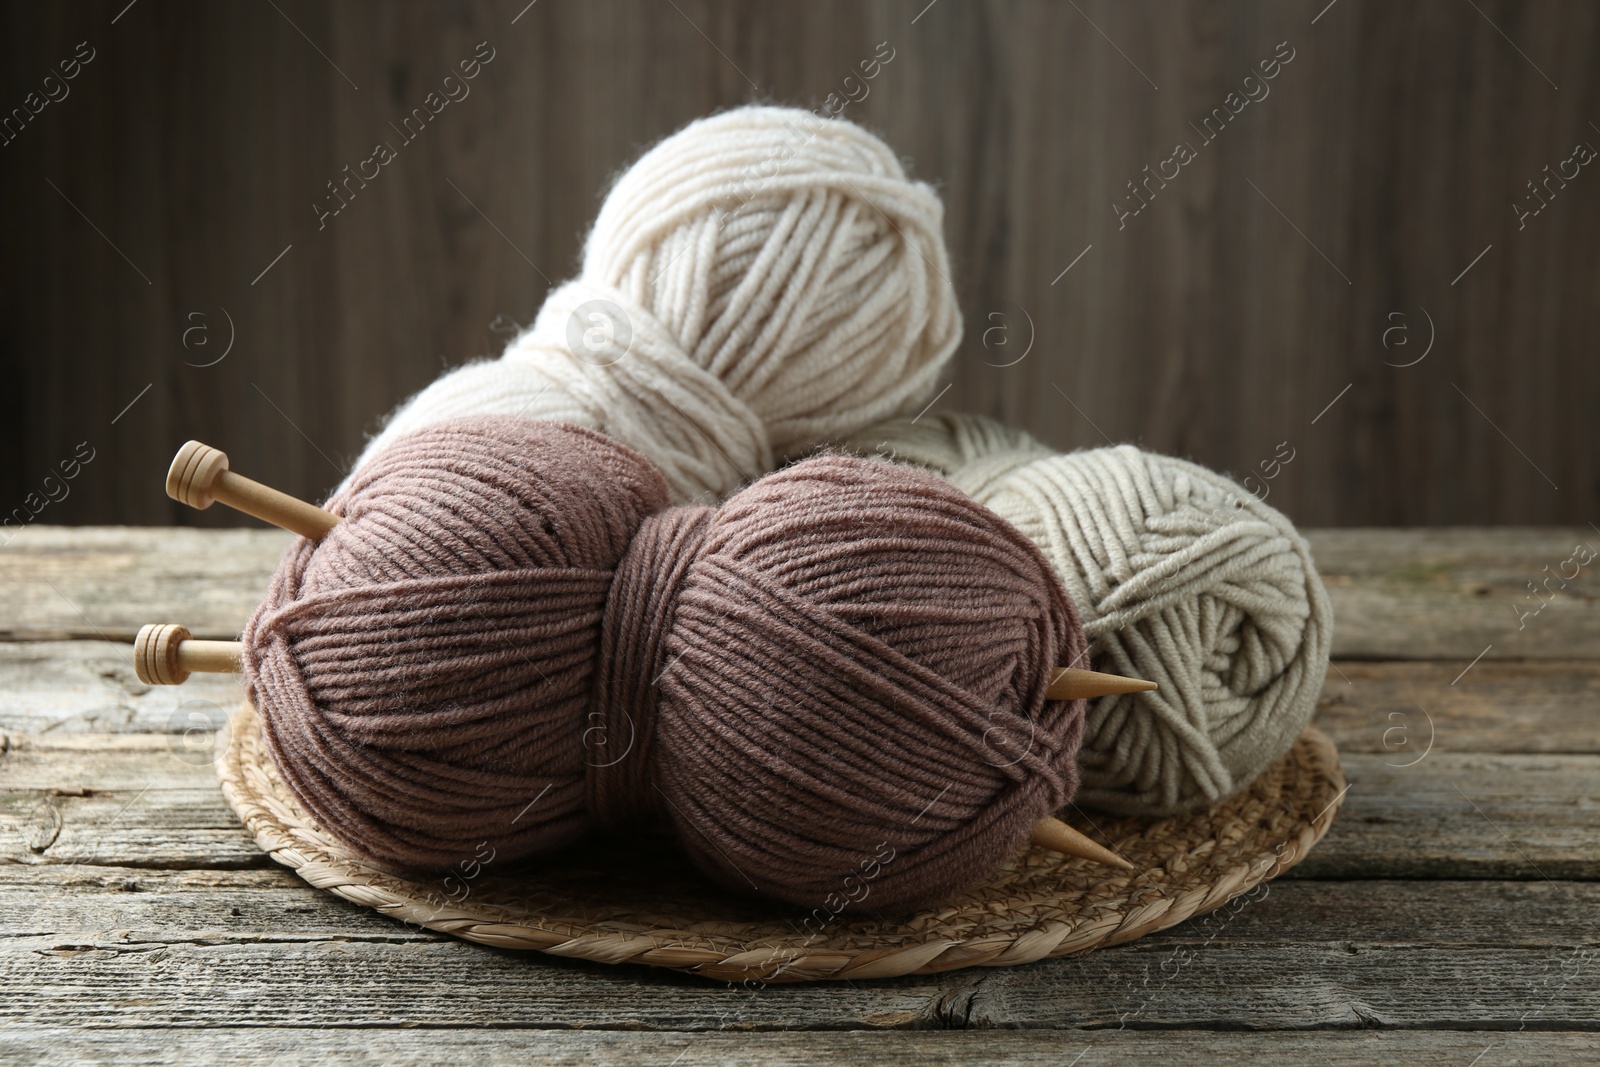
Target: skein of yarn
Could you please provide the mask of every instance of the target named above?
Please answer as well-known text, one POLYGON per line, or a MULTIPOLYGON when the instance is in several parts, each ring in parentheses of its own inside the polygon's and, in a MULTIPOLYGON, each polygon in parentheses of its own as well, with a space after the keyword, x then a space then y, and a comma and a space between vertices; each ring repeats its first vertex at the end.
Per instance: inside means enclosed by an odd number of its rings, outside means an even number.
POLYGON ((1102 697, 1090 705, 1081 752, 1082 785, 1077 802, 1122 814, 1166 815, 1203 806, 1235 794, 1290 748, 1312 717, 1327 669, 1333 622, 1331 606, 1306 543, 1287 518, 1229 479, 1192 463, 1124 446, 1058 454, 1022 432, 977 416, 947 414, 880 424, 844 442, 851 451, 880 454, 933 470, 1013 524, 1044 551, 1082 617, 1096 669, 1157 680, 1159 691, 1102 697))
POLYGON ((942 233, 942 204, 930 186, 909 180, 888 145, 851 122, 786 107, 742 107, 692 123, 653 147, 615 182, 587 238, 579 277, 552 290, 533 324, 497 360, 473 363, 444 375, 396 412, 358 460, 358 470, 398 435, 463 415, 497 413, 560 421, 595 429, 638 450, 662 469, 675 502, 715 500, 819 442, 924 406, 962 333, 942 233))
POLYGON ((380 863, 405 868, 450 866, 485 841, 507 860, 558 847, 591 826, 669 819, 695 862, 728 886, 834 910, 900 910, 939 901, 995 869, 1027 842, 1032 824, 1072 798, 1085 702, 1047 699, 1052 666, 1082 661, 1087 649, 1073 607, 1040 551, 1011 526, 928 472, 842 454, 805 460, 755 483, 718 508, 671 506, 664 476, 637 452, 586 428, 504 416, 475 416, 394 438, 328 506, 343 518, 320 541, 296 540, 244 633, 243 666, 270 753, 290 790, 324 826, 380 863))

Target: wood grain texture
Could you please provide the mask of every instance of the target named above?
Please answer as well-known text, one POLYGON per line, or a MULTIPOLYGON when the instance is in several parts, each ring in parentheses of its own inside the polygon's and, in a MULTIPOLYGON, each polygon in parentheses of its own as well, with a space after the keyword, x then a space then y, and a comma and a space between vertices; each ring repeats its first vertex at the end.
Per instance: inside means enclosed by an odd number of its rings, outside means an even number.
POLYGON ((1528 1013, 1532 1029, 1594 1028, 1593 983, 1582 980, 1599 942, 1586 916, 1599 901, 1596 886, 1570 883, 1423 883, 1397 893, 1394 882, 1283 882, 1230 917, 1194 921, 1144 940, 1129 950, 992 972, 751 991, 664 973, 500 952, 414 931, 304 886, 285 871, 217 872, 0 867, 0 991, 34 983, 49 996, 15 1001, 6 1021, 190 1028, 237 1025, 237 998, 250 999, 249 1024, 357 1027, 497 1025, 522 1029, 643 1027, 684 1031, 856 1028, 1078 1028, 1100 1031, 1228 1021, 1261 1028, 1416 1025, 1418 1012, 1435 1012, 1428 1025, 1514 1030, 1528 1013), (337 1001, 305 997, 300 982, 367 989, 337 1001), (1470 996, 1505 994, 1502 1006, 1485 1011, 1470 996), (1418 995, 1396 989, 1406 980, 1437 983, 1418 995), (1492 912, 1506 916, 1491 932, 1472 918, 1492 912), (1266 991, 1297 967, 1282 997, 1266 991), (1442 968, 1439 957, 1471 962, 1442 968))
POLYGON ((1087 1035, 1035 1031, 891 1032, 626 1033, 482 1028, 428 1031, 424 1040, 407 1031, 247 1027, 224 1030, 167 1027, 160 1030, 77 1030, 65 1027, 19 1026, 0 1032, 0 1062, 53 1067, 112 1061, 132 1067, 226 1062, 244 1067, 264 1067, 299 1060, 331 1065, 380 1063, 403 1067, 452 1062, 519 1067, 530 1062, 575 1067, 601 1062, 622 1067, 742 1063, 787 1067, 829 1064, 916 1067, 929 1063, 968 1062, 1021 1067, 1058 1067, 1087 1050, 1081 1063, 1165 1064, 1187 1062, 1253 1067, 1257 1064, 1312 1061, 1332 1067, 1400 1063, 1422 1067, 1459 1067, 1478 1055, 1485 1065, 1532 1065, 1582 1061, 1592 1050, 1594 1034, 1581 1032, 1486 1033, 1469 1031, 1317 1033, 1102 1031, 1087 1035))
MULTIPOLYGON (((32 865, 0 864, 0 939, 50 937, 133 943, 182 942, 213 944, 352 940, 398 942, 451 942, 449 936, 402 923, 328 893, 316 891, 291 872, 276 865, 258 870, 200 869, 171 870, 90 865, 32 865)), ((1284 940, 1393 946, 1545 948, 1559 949, 1600 934, 1587 919, 1600 905, 1600 885, 1569 881, 1415 881, 1399 893, 1393 881, 1278 880, 1256 894, 1237 914, 1200 917, 1137 942, 1170 950, 1174 945, 1262 945, 1284 940), (1504 915, 1493 931, 1485 930, 1480 915, 1493 909, 1504 915)))
POLYGON ((12 734, 145 733, 179 735, 178 745, 209 745, 208 738, 182 739, 191 732, 217 729, 244 697, 239 676, 196 674, 181 686, 148 686, 136 679, 130 644, 97 640, 0 642, 0 732, 12 734))
POLYGON ((22 530, 0 554, 0 587, 6 590, 8 609, 0 623, 0 639, 12 641, 78 638, 129 644, 141 626, 150 622, 178 622, 202 639, 237 637, 264 593, 283 549, 291 542, 291 535, 275 530, 187 531, 121 527, 83 528, 36 526, 22 530))
POLYGON ((1344 753, 1385 753, 1389 763, 1402 764, 1425 757, 1429 751, 1523 753, 1595 752, 1600 746, 1595 724, 1600 702, 1600 662, 1590 660, 1507 661, 1486 658, 1464 675, 1456 661, 1336 662, 1325 683, 1315 720, 1344 753))
POLYGON ((1170 1028, 1293 1029, 1517 1029, 1536 1007, 1540 1029, 1600 1030, 1600 990, 1580 977, 1598 950, 1540 947, 1450 946, 1448 951, 1420 952, 1416 944, 1384 945, 1365 942, 1151 943, 1139 949, 950 975, 755 989, 604 965, 490 950, 458 941, 372 940, 141 943, 91 937, 5 938, 0 948, 0 1024, 194 1027, 246 1020, 257 1026, 392 1027, 460 1027, 488 1021, 503 1027, 552 1029, 775 1030, 802 1020, 808 1030, 1018 1028, 1098 1030, 1170 1028), (1580 980, 1562 979, 1575 962, 1580 980), (313 994, 338 988, 336 999, 313 994))
MULTIPOLYGON (((250 870, 203 868, 176 870, 88 865, 31 865, 0 864, 0 938, 51 936, 72 938, 73 932, 132 942, 186 941, 211 943, 371 939, 391 941, 441 941, 446 935, 402 923, 328 893, 315 891, 292 872, 276 865, 250 870)), ((1529 925, 1524 929, 1531 938, 1549 917, 1553 896, 1528 883, 1529 925)), ((1516 893, 1516 886, 1501 885, 1501 890, 1516 893)))
POLYGON ((1335 658, 1462 658, 1462 667, 1481 653, 1487 658, 1567 658, 1595 656, 1600 640, 1600 530, 1588 527, 1531 529, 1515 528, 1391 531, 1353 529, 1308 531, 1308 540, 1336 611, 1335 658), (1590 551, 1595 555, 1587 567, 1580 564, 1590 551))
POLYGON ((164 499, 157 482, 173 449, 190 435, 218 444, 255 477, 309 499, 330 487, 384 414, 447 367, 500 349, 513 323, 530 322, 552 280, 568 276, 608 176, 690 118, 758 98, 816 107, 884 41, 896 55, 845 114, 879 129, 941 193, 967 335, 940 406, 987 412, 1022 424, 1061 448, 1131 440, 1246 476, 1287 440, 1297 457, 1271 484, 1270 501, 1306 525, 1590 522, 1600 501, 1599 364, 1589 356, 1600 313, 1600 182, 1586 168, 1520 228, 1513 206, 1582 139, 1600 144, 1600 9, 1581 1, 1395 4, 1383 0, 1130 3, 683 0, 677 3, 381 4, 104 3, 5 8, 3 108, 15 107, 80 40, 98 50, 65 99, 47 106, 0 153, 0 212, 9 282, 0 289, 0 342, 15 372, 0 398, 0 509, 20 508, 81 441, 98 456, 37 521, 239 524, 221 508, 197 515, 164 499), (322 229, 311 206, 482 40, 497 50, 468 97, 450 108, 322 229), (1295 58, 1211 141, 1196 130, 1282 42, 1295 58), (1182 141, 1197 155, 1127 220, 1113 208, 1182 141))

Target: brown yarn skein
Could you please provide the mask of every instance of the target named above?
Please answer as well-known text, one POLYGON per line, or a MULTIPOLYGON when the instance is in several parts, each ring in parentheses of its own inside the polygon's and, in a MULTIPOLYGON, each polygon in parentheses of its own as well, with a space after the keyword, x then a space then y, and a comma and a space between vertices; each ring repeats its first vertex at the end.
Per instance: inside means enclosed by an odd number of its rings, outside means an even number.
POLYGON ((389 868, 446 868, 486 841, 508 860, 559 847, 593 826, 670 819, 693 860, 725 885, 831 911, 904 909, 935 903, 988 874, 1025 845, 1032 824, 1072 798, 1085 702, 1044 699, 1051 666, 1082 662, 1087 647, 1072 607, 1043 557, 1018 531, 941 480, 923 472, 861 457, 819 456, 763 478, 718 508, 670 507, 663 475, 639 454, 588 429, 501 416, 480 416, 426 428, 393 441, 328 505, 345 519, 320 542, 295 541, 244 634, 245 677, 276 766, 299 801, 341 840, 389 868))

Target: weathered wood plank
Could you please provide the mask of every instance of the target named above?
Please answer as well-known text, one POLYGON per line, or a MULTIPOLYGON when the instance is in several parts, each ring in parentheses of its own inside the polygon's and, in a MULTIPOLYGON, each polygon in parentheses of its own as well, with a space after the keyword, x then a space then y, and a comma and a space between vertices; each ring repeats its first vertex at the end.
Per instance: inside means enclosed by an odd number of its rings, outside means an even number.
MULTIPOLYGON (((104 944, 174 942, 209 944, 339 940, 438 941, 446 936, 409 926, 311 887, 283 867, 254 870, 165 870, 68 865, 0 865, 0 938, 47 937, 104 944)), ((1600 913, 1600 884, 1574 881, 1417 881, 1398 893, 1394 881, 1280 880, 1250 894, 1247 903, 1154 935, 1142 944, 1181 945, 1371 944, 1442 949, 1456 946, 1563 949, 1600 935, 1590 917, 1600 913)))
POLYGON ((1258 1029, 1473 1027, 1515 1030, 1535 1014, 1542 1029, 1600 1029, 1600 985, 1593 981, 1594 941, 1562 949, 1455 945, 1446 953, 1370 943, 1174 944, 1156 938, 1075 959, 880 981, 755 989, 711 983, 690 976, 498 951, 455 941, 290 941, 217 944, 44 936, 0 940, 0 1025, 210 1026, 249 1021, 272 1026, 422 1026, 601 1027, 619 1029, 774 1029, 802 1025, 814 1029, 1021 1027, 1068 1029, 1203 1027, 1258 1029))
POLYGON ((780 1028, 804 1020, 819 1030, 900 1025, 932 1015, 942 987, 936 978, 887 985, 817 986, 797 994, 786 989, 746 990, 671 972, 505 952, 454 941, 396 943, 371 941, 193 944, 177 942, 127 943, 17 938, 0 942, 0 1029, 17 1022, 127 1026, 210 1026, 240 1021, 240 1009, 254 1024, 308 1026, 448 1026, 492 1023, 515 1027, 602 1027, 628 1029, 780 1028))
POLYGON ((287 872, 194 873, 0 868, 0 1020, 92 1026, 236 1026, 243 1002, 254 1025, 599 1027, 698 1030, 964 1027, 1129 1028, 1181 1025, 1280 1027, 1467 1025, 1499 1029, 1595 1026, 1600 1005, 1591 967, 1599 939, 1592 918, 1600 886, 1576 883, 1437 883, 1398 893, 1393 883, 1281 883, 1233 908, 1118 949, 1015 969, 754 991, 693 980, 673 973, 506 953, 417 933, 303 886, 295 888, 287 872), (30 896, 53 886, 65 890, 20 920, 30 896), (24 987, 40 995, 6 998, 24 987))
POLYGON ((1314 721, 1346 752, 1384 753, 1388 762, 1399 764, 1417 759, 1432 746, 1434 752, 1575 753, 1600 751, 1600 660, 1547 660, 1501 661, 1485 658, 1464 675, 1454 661, 1335 661, 1324 686, 1314 721))
POLYGON ((770 1067, 872 1063, 892 1067, 950 1062, 976 1062, 1023 1067, 1061 1067, 1086 1050, 1091 1054, 1076 1062, 1191 1063, 1252 1066, 1264 1062, 1317 1062, 1328 1067, 1397 1063, 1429 1067, 1460 1067, 1490 1049, 1485 1065, 1581 1062, 1593 1045, 1593 1035, 1582 1033, 1528 1033, 1487 1035, 1475 1032, 1249 1033, 1102 1032, 1082 1037, 1051 1032, 845 1033, 673 1034, 579 1033, 515 1030, 403 1032, 249 1028, 225 1031, 183 1030, 104 1032, 23 1026, 0 1038, 0 1052, 15 1051, 21 1062, 47 1067, 112 1061, 132 1067, 221 1062, 247 1067, 297 1060, 331 1064, 383 1063, 400 1066, 466 1061, 488 1067, 534 1063, 580 1067, 599 1062, 622 1066, 757 1063, 770 1067))
POLYGON ((94 640, 0 642, 0 732, 11 734, 88 733, 151 733, 187 735, 184 746, 193 748, 197 759, 209 749, 209 741, 198 734, 219 727, 244 697, 238 676, 194 673, 182 686, 149 686, 138 680, 134 670, 131 644, 94 640))
POLYGON ((95 638, 128 641, 148 622, 179 622, 200 637, 235 637, 261 597, 290 535, 273 529, 209 531, 175 528, 29 526, 17 532, 0 553, 0 589, 6 589, 7 618, 0 622, 0 639, 95 638))
POLYGON ((1412 766, 1393 765, 1416 757, 1348 754, 1342 760, 1350 788, 1337 820, 1325 839, 1291 875, 1310 878, 1390 877, 1395 878, 1600 878, 1600 825, 1594 815, 1600 804, 1600 758, 1593 756, 1548 756, 1434 753, 1412 766))
POLYGON ((1010 1067, 1058 1067, 1112 1063, 1159 1064, 1194 1062, 1230 1067, 1255 1067, 1262 1063, 1315 1062, 1326 1067, 1403 1063, 1423 1067, 1494 1067, 1507 1065, 1592 1062, 1595 1036, 1585 1032, 1374 1031, 1318 1032, 1098 1031, 1084 1034, 1049 1031, 872 1032, 646 1033, 512 1029, 348 1030, 244 1026, 225 1029, 175 1028, 114 1031, 26 1025, 0 1030, 0 1062, 52 1067, 111 1062, 130 1067, 225 1063, 232 1067, 264 1067, 295 1062, 334 1065, 383 1063, 395 1067, 421 1067, 442 1062, 511 1067, 533 1064, 584 1067, 600 1062, 621 1067, 692 1067, 699 1064, 757 1063, 767 1067, 804 1067, 827 1064, 917 1067, 932 1063, 981 1063, 1010 1067))
MULTIPOLYGON (((1579 541, 1600 547, 1600 533, 1578 526, 1568 529, 1325 530, 1308 532, 1336 608, 1334 658, 1445 659, 1464 667, 1487 648, 1484 659, 1590 659, 1600 652, 1600 559, 1580 569, 1564 590, 1555 578, 1537 600, 1526 586, 1559 572, 1579 541), (1517 613, 1541 607, 1539 614, 1523 617, 1517 613)), ((276 530, 209 531, 126 527, 76 528, 38 526, 23 529, 0 555, 0 587, 8 590, 9 617, 0 624, 0 639, 107 638, 126 642, 147 621, 181 621, 202 637, 236 636, 264 589, 288 536, 276 530)))
POLYGON ((193 749, 181 734, 83 735, 5 738, 0 754, 0 863, 73 863, 136 867, 260 867, 268 864, 223 799, 210 760, 214 748, 193 749))
POLYGON ((134 788, 113 791, 35 790, 15 793, 0 786, 0 863, 67 863, 135 867, 178 868, 206 867, 229 868, 266 867, 271 861, 256 847, 214 786, 182 789, 134 788))
MULTIPOLYGON (((287 868, 169 870, 91 865, 39 865, 0 864, 0 937, 89 934, 132 942, 179 941, 203 942, 368 939, 437 941, 447 936, 408 925, 309 886, 287 868)), ((1534 913, 1545 917, 1551 905, 1562 908, 1558 895, 1534 893, 1527 900, 1534 913)), ((1528 937, 1539 938, 1540 919, 1527 928, 1528 937)))
POLYGON ((1590 527, 1565 528, 1340 529, 1307 531, 1314 557, 1328 587, 1336 611, 1334 658, 1460 658, 1462 667, 1482 652, 1486 658, 1587 658, 1600 651, 1600 554, 1600 531, 1590 527), (1574 553, 1582 544, 1591 554, 1574 553))
MULTIPOLYGON (((1404 762, 1426 750, 1431 721, 1435 751, 1600 752, 1600 659, 1503 661, 1486 658, 1455 683, 1462 666, 1452 661, 1339 661, 1328 674, 1316 720, 1346 752, 1388 753, 1391 762, 1404 762)), ((82 733, 159 733, 183 736, 182 746, 199 759, 209 747, 203 731, 223 721, 242 698, 242 687, 234 676, 196 674, 180 687, 148 687, 135 677, 129 645, 96 640, 84 641, 0 642, 0 732, 13 734, 82 733)))
MULTIPOLYGON (((1537 878, 1600 878, 1600 825, 1593 816, 1600 799, 1600 755, 1492 755, 1434 752, 1412 767, 1398 766, 1394 755, 1351 753, 1343 760, 1351 788, 1333 829, 1292 877, 1537 878)), ((197 764, 176 735, 52 735, 14 738, 0 762, 0 862, 90 863, 155 867, 254 866, 264 862, 226 805, 207 765, 197 764)))

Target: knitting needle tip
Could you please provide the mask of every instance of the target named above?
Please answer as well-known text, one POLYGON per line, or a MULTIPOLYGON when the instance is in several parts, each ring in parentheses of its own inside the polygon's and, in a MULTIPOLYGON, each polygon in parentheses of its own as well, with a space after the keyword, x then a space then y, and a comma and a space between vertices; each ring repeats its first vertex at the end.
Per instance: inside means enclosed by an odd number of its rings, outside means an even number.
POLYGON ((1058 819, 1047 817, 1035 822, 1031 832, 1032 844, 1066 855, 1081 858, 1131 871, 1136 869, 1132 863, 1058 819))
POLYGON ((1083 669, 1069 668, 1057 668, 1046 691, 1046 699, 1057 700, 1085 699, 1108 695, 1153 691, 1159 687, 1156 682, 1083 669))

